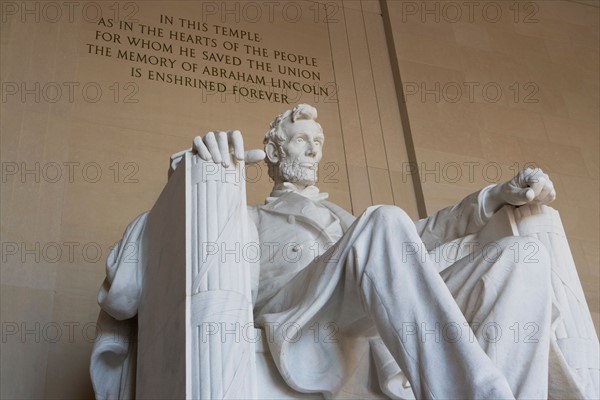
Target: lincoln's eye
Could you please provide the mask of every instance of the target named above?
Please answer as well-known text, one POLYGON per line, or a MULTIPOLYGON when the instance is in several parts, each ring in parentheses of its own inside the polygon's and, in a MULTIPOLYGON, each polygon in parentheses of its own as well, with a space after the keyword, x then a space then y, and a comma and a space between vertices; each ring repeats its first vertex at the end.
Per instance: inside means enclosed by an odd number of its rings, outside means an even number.
POLYGON ((302 138, 297 138, 296 141, 298 143, 303 143, 304 141, 304 139, 302 138))

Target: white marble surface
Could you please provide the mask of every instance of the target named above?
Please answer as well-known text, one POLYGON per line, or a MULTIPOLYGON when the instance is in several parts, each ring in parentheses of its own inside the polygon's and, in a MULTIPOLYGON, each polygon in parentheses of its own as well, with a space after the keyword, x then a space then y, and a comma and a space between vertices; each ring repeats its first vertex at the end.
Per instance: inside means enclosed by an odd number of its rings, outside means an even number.
MULTIPOLYGON (((140 338, 152 337, 182 356, 167 358, 154 343, 138 341, 138 394, 205 398, 272 397, 305 397, 298 393, 335 398, 393 397, 398 398, 467 397, 471 398, 552 397, 598 398, 598 342, 557 212, 539 204, 551 202, 556 195, 550 178, 540 170, 524 170, 506 184, 490 186, 415 224, 400 209, 392 206, 372 207, 356 219, 333 203, 315 185, 325 139, 314 108, 303 104, 275 118, 265 139, 265 150, 245 152, 240 131, 214 132, 194 139, 193 150, 202 160, 185 151, 172 157, 171 170, 176 170, 161 197, 186 198, 185 207, 177 210, 156 208, 157 226, 163 223, 180 233, 175 236, 167 229, 156 243, 170 243, 165 255, 177 248, 185 254, 185 277, 162 267, 143 279, 142 297, 159 304, 149 308, 169 315, 150 328, 142 328, 144 304, 140 305, 140 338), (264 206, 252 207, 246 215, 244 189, 233 181, 211 180, 200 189, 191 169, 217 164, 226 171, 265 158, 275 185, 264 206), (222 321, 235 324, 252 323, 252 299, 255 323, 270 337, 259 346, 249 339, 233 343, 222 339, 208 344, 198 340, 198 328, 222 321), (257 240, 261 247, 260 270, 249 262, 200 262, 202 243, 222 243, 232 244, 257 240), (444 327, 458 325, 462 340, 449 340, 437 326, 444 327), (168 281, 191 289, 185 295, 185 310, 181 308, 182 290, 166 291, 168 281), (504 337, 490 342, 488 324, 504 329, 504 337), (300 328, 298 339, 286 336, 285 325, 300 328), (139 376, 139 368, 153 369, 151 382, 139 376), (536 341, 512 340, 511 329, 529 337, 536 341), (163 380, 170 379, 170 384, 158 389, 163 380), (214 194, 201 200, 197 193, 214 194), (159 357, 141 356, 147 350, 159 357), (230 228, 233 215, 237 229, 230 228), (518 331, 533 326, 532 332, 518 331)), ((130 358, 121 375, 101 373, 104 365, 91 363, 98 398, 109 392, 118 394, 128 367, 136 365, 130 358)), ((167 265, 169 260, 154 248, 151 263, 167 265)), ((120 398, 132 394, 121 389, 120 398)))

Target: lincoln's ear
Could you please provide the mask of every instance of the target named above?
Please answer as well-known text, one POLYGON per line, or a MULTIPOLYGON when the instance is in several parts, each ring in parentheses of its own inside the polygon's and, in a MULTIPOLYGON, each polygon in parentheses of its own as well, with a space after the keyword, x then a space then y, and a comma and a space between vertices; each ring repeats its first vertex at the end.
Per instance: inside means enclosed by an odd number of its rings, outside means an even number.
POLYGON ((278 153, 276 146, 272 143, 268 143, 265 147, 265 152, 268 159, 272 164, 276 164, 279 162, 279 158, 278 153))

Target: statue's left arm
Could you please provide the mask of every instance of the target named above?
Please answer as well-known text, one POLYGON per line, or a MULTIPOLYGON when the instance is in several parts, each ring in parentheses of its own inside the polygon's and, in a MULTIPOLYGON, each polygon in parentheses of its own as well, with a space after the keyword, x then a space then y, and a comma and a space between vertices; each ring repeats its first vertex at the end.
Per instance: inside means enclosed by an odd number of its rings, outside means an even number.
POLYGON ((504 183, 487 186, 481 190, 470 195, 457 204, 443 209, 428 217, 420 220, 415 223, 417 230, 427 249, 431 250, 443 243, 477 232, 487 223, 496 211, 508 204, 518 206, 530 203, 545 204, 555 200, 556 194, 552 182, 547 175, 540 169, 532 169, 528 168, 521 171, 512 179, 504 183))

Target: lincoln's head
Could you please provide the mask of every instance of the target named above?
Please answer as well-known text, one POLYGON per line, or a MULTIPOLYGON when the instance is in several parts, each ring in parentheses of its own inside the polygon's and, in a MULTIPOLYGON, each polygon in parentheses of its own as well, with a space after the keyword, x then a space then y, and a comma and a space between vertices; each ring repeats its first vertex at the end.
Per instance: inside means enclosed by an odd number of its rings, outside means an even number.
POLYGON ((290 182, 302 188, 316 183, 318 164, 322 157, 322 148, 324 141, 324 135, 321 126, 316 122, 317 110, 312 106, 305 104, 301 104, 291 109, 278 116, 270 123, 270 130, 266 133, 264 141, 266 158, 269 169, 269 175, 275 182, 276 186, 285 182, 290 182))

